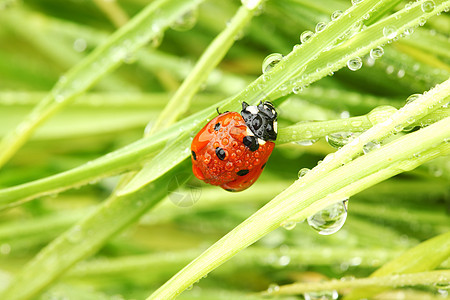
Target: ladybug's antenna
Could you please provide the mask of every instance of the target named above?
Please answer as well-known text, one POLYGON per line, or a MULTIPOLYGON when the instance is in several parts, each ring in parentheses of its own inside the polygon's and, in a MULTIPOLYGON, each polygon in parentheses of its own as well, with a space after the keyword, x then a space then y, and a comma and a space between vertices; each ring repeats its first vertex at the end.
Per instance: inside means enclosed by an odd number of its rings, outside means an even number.
POLYGON ((219 107, 216 107, 216 110, 219 116, 221 113, 219 111, 219 107))

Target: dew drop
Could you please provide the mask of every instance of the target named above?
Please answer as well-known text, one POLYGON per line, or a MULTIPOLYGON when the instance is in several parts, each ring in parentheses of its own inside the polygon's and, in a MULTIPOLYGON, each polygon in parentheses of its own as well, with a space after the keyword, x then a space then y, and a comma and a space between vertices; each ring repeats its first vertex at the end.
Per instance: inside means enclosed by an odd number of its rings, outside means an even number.
POLYGON ((303 146, 310 146, 314 144, 316 141, 317 143, 317 139, 312 139, 308 140, 303 140, 294 142, 295 144, 303 146))
POLYGON ((409 104, 413 102, 418 99, 421 95, 422 94, 413 94, 409 96, 406 100, 406 104, 409 104))
POLYGON ((325 138, 329 145, 335 148, 339 149, 353 140, 356 136, 356 134, 352 132, 336 132, 338 133, 333 133, 326 136, 325 138))
POLYGON ((74 42, 73 45, 73 49, 78 52, 82 52, 86 50, 87 46, 87 44, 86 40, 81 38, 77 38, 74 42))
POLYGON ((342 16, 343 12, 341 10, 338 10, 334 11, 331 15, 331 20, 336 20, 342 16))
POLYGON ((283 59, 283 55, 279 53, 272 53, 265 58, 262 64, 262 72, 265 73, 270 71, 273 67, 283 59))
POLYGON ((292 230, 296 227, 297 223, 294 221, 290 221, 288 222, 287 222, 281 225, 287 230, 292 230))
POLYGON ((380 144, 379 142, 374 140, 374 141, 369 142, 363 146, 363 150, 364 154, 368 154, 370 152, 379 148, 380 148, 380 144))
POLYGON ((156 48, 161 44, 164 37, 164 35, 163 31, 156 31, 153 37, 151 38, 150 43, 151 47, 156 48))
POLYGON ((344 224, 347 217, 347 211, 348 199, 344 199, 344 200, 336 203, 318 212, 314 215, 307 218, 308 224, 321 235, 329 235, 337 232, 344 224))
POLYGON ((327 291, 313 292, 304 293, 304 299, 307 300, 334 300, 338 299, 339 295, 337 291, 335 290, 331 291, 327 291))
POLYGON ((322 31, 326 28, 327 24, 324 22, 318 22, 315 28, 316 33, 318 33, 322 31))
POLYGON ((303 168, 299 170, 298 174, 298 178, 300 178, 306 175, 310 170, 309 168, 303 168))
POLYGON ((353 0, 351 1, 353 6, 354 5, 355 5, 363 1, 364 0, 353 0))
POLYGON ((267 290, 267 291, 269 294, 279 291, 280 287, 276 284, 270 284, 267 290))
POLYGON ((314 33, 311 31, 305 31, 300 35, 300 39, 301 43, 306 43, 313 37, 314 33))
POLYGON ((347 61, 347 66, 351 71, 355 71, 360 69, 362 66, 362 62, 361 58, 357 57, 352 59, 351 59, 347 61))
POLYGON ((370 50, 370 56, 372 59, 376 59, 381 58, 384 53, 384 49, 381 47, 377 47, 375 48, 370 50))
POLYGON ((291 259, 290 256, 286 255, 283 255, 279 258, 278 263, 281 266, 286 266, 290 263, 291 259))
POLYGON ((184 14, 171 25, 171 28, 177 31, 186 31, 192 28, 193 28, 197 21, 198 13, 198 9, 194 9, 189 11, 184 14))
POLYGON ((11 247, 10 244, 6 243, 4 243, 0 245, 0 254, 3 255, 9 255, 11 251, 11 247))
POLYGON ((426 1, 421 4, 421 8, 424 13, 430 13, 434 10, 435 6, 435 5, 434 1, 430 0, 428 0, 426 1))
POLYGON ((383 27, 383 34, 386 38, 391 39, 395 38, 397 35, 397 28, 394 26, 390 25, 383 27))
POLYGON ((405 75, 405 70, 401 69, 397 72, 397 77, 399 78, 403 78, 405 75))
POLYGON ((292 91, 294 94, 298 94, 302 91, 302 87, 301 86, 297 86, 293 88, 292 91))

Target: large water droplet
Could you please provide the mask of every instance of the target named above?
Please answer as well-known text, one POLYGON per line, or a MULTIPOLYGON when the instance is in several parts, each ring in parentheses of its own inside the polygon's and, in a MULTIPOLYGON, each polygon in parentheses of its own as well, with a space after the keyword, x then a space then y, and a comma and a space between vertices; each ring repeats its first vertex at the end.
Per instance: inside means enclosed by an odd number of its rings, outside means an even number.
POLYGON ((355 5, 363 1, 364 0, 353 0, 351 1, 353 6, 354 5, 355 5))
POLYGON ((326 141, 333 147, 339 149, 350 142, 357 136, 355 133, 351 132, 336 132, 338 133, 333 133, 326 136, 326 141))
POLYGON ((313 292, 304 293, 304 299, 307 300, 334 300, 338 299, 339 295, 337 291, 335 290, 331 291, 327 291, 313 292))
POLYGON ((384 53, 384 49, 381 47, 377 47, 375 48, 370 50, 370 56, 372 59, 376 59, 381 58, 384 53))
POLYGON ((391 39, 395 38, 397 35, 397 29, 396 27, 392 25, 388 25, 383 28, 383 34, 386 38, 391 39))
POLYGON ((334 233, 338 231, 344 225, 347 215, 347 207, 348 199, 345 199, 342 201, 334 204, 320 211, 312 216, 308 217, 307 221, 309 225, 321 235, 329 235, 334 233))
POLYGON ((369 142, 363 146, 363 150, 364 154, 368 154, 370 152, 379 148, 380 148, 380 144, 379 142, 374 140, 374 141, 369 142))
POLYGON ((278 63, 283 59, 283 55, 279 53, 272 53, 265 58, 262 64, 262 72, 265 73, 269 71, 278 63))
POLYGON ((313 37, 314 33, 311 31, 305 31, 300 35, 300 39, 301 43, 306 43, 313 37))
POLYGON ((194 27, 194 26, 197 21, 198 13, 198 9, 194 9, 189 11, 184 14, 171 25, 171 28, 178 31, 186 31, 194 27))
POLYGON ((362 66, 362 61, 360 57, 356 57, 356 58, 351 59, 347 61, 347 66, 351 71, 355 71, 360 69, 362 66))
POLYGON ((435 6, 435 5, 434 1, 430 0, 428 0, 426 1, 421 4, 421 8, 424 13, 430 13, 434 10, 435 6))

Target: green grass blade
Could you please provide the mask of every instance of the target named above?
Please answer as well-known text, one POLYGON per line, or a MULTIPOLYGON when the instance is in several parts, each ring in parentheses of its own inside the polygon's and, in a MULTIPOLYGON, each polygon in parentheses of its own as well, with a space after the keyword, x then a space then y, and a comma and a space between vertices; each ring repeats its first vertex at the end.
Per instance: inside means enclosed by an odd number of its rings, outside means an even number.
MULTIPOLYGON (((310 292, 332 290, 341 290, 349 288, 358 288, 369 289, 375 287, 393 288, 409 286, 440 284, 445 284, 449 282, 450 278, 450 270, 440 270, 438 271, 421 272, 409 274, 409 273, 398 275, 387 275, 378 277, 341 280, 334 280, 317 283, 297 283, 281 286, 275 290, 262 293, 262 295, 289 295, 302 294, 310 292)), ((362 292, 358 299, 367 298, 367 293, 362 292)))
MULTIPOLYGON (((450 232, 437 236, 422 243, 408 250, 397 258, 387 263, 377 270, 370 277, 374 278, 397 274, 413 273, 426 271, 434 269, 444 261, 450 257, 450 232)), ((370 297, 385 290, 386 289, 377 285, 373 287, 355 290, 345 297, 345 299, 358 299, 370 297)))
POLYGON ((21 272, 2 294, 0 294, 0 298, 13 300, 28 299, 36 295, 78 261, 94 253, 108 240, 114 235, 132 223, 167 195, 167 184, 176 174, 186 168, 185 164, 180 164, 178 167, 167 173, 152 184, 136 193, 122 197, 111 197, 90 214, 52 242, 24 267, 21 272))
POLYGON ((102 77, 121 64, 126 57, 134 53, 148 43, 148 41, 160 35, 167 27, 189 11, 195 8, 202 0, 189 0, 185 1, 177 0, 158 0, 150 4, 139 14, 110 37, 107 42, 97 48, 89 55, 60 79, 49 94, 40 103, 16 128, 3 138, 0 144, 0 166, 7 162, 26 141, 38 126, 47 119, 93 85, 102 77))

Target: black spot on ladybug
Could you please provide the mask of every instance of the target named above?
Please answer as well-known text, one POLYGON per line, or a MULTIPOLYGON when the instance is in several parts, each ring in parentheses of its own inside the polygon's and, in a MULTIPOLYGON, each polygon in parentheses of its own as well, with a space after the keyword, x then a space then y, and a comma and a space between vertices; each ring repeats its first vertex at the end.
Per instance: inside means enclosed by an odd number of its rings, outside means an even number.
POLYGON ((237 172, 238 177, 239 176, 244 176, 248 174, 249 172, 249 170, 248 169, 244 169, 237 172))
POLYGON ((266 165, 266 163, 264 163, 261 168, 261 169, 265 169, 264 168, 266 165))
POLYGON ((191 151, 192 156, 194 160, 197 160, 196 155, 197 154, 193 151, 191 151))
POLYGON ((220 160, 224 160, 226 156, 225 150, 219 147, 218 146, 215 150, 216 155, 220 160))
POLYGON ((221 124, 220 123, 216 123, 214 127, 214 130, 217 131, 220 129, 221 124))
POLYGON ((243 139, 243 144, 248 147, 251 151, 255 151, 259 149, 259 144, 255 136, 245 136, 243 139))

